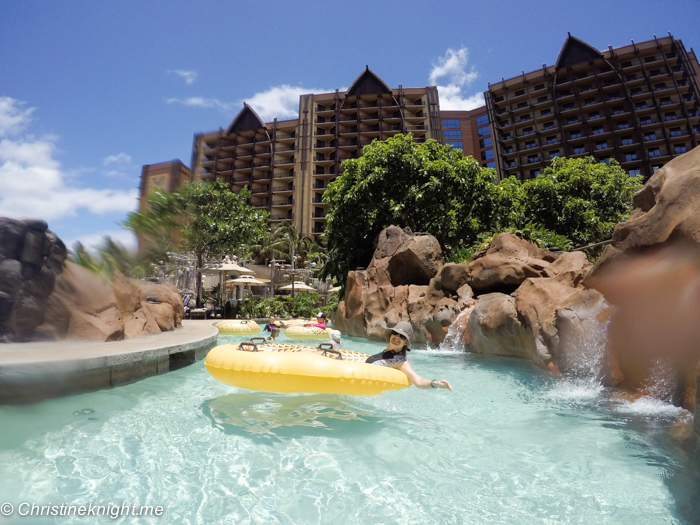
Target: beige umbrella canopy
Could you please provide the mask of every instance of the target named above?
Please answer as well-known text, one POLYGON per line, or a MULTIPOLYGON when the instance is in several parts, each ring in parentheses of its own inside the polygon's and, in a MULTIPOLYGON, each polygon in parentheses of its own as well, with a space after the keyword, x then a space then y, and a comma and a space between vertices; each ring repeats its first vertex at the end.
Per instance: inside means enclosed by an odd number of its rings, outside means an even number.
POLYGON ((291 290, 294 288, 295 291, 300 290, 316 290, 312 287, 307 285, 303 282, 299 281, 295 281, 293 285, 291 284, 284 286, 279 288, 279 290, 291 290))
POLYGON ((254 275, 255 272, 247 268, 241 266, 235 263, 229 261, 225 261, 222 263, 213 265, 203 268, 202 271, 203 274, 217 274, 221 273, 226 274, 250 275, 254 275))
POLYGON ((336 287, 329 288, 328 291, 329 293, 332 292, 340 291, 341 287, 339 286, 334 286, 336 287))
POLYGON ((226 284, 243 285, 255 286, 259 286, 267 284, 270 281, 266 279, 260 279, 256 278, 251 275, 244 275, 231 279, 226 280, 226 284))

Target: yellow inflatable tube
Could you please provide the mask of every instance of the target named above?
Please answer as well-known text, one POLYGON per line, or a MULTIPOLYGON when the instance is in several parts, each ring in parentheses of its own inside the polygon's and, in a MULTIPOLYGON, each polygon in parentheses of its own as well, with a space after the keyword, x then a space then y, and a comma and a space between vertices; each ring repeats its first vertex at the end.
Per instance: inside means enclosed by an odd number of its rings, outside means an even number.
POLYGON ((237 344, 215 346, 205 358, 205 365, 209 373, 216 379, 228 385, 249 389, 285 393, 297 392, 314 393, 332 393, 356 395, 373 395, 388 390, 396 390, 410 386, 410 381, 404 373, 396 369, 349 360, 341 360, 310 351, 287 352, 239 350, 237 344))
POLYGON ((331 330, 330 328, 324 329, 318 327, 308 326, 290 326, 284 330, 284 336, 295 339, 329 339, 331 330))
POLYGON ((253 320, 227 320, 218 322, 214 325, 218 328, 220 334, 229 335, 253 335, 260 332, 260 326, 253 320))

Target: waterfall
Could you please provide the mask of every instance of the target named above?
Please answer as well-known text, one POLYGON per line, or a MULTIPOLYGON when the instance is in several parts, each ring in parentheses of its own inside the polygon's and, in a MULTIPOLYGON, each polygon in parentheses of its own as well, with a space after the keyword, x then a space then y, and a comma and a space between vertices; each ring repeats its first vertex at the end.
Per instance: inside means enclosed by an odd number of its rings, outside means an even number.
POLYGON ((439 346, 440 351, 457 352, 464 352, 466 350, 462 341, 462 335, 467 325, 470 315, 474 308, 474 305, 471 305, 457 315, 457 316, 450 325, 445 338, 439 346))

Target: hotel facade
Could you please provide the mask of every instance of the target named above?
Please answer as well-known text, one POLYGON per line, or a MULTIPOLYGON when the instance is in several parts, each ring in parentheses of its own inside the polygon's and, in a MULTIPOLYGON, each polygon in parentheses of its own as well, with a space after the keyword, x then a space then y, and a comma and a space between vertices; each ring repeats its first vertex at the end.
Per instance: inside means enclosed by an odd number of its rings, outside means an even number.
POLYGON ((440 110, 437 87, 391 88, 367 66, 346 91, 300 96, 298 119, 263 122, 252 107, 246 104, 226 129, 194 135, 191 172, 178 161, 143 167, 141 183, 142 206, 152 188, 172 190, 183 183, 218 179, 227 182, 235 193, 247 186, 252 193, 251 205, 270 211, 273 228, 283 222, 293 223, 303 234, 318 235, 325 230, 327 206, 321 201, 326 188, 342 171, 341 161, 362 156, 362 148, 376 139, 384 140, 398 133, 412 133, 417 143, 431 138, 460 149, 485 167, 494 168, 501 179, 512 175, 523 181, 539 175, 557 157, 580 157, 592 155, 602 163, 615 158, 629 174, 648 177, 663 164, 700 143, 699 66, 695 54, 671 36, 601 51, 569 34, 554 65, 488 85, 484 106, 470 111, 440 110))

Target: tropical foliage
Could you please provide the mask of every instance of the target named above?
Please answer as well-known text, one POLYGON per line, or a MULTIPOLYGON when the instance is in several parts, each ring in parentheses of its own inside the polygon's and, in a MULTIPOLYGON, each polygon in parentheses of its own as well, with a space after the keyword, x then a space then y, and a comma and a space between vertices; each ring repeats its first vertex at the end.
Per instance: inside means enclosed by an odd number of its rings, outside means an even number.
POLYGON ((109 236, 105 236, 97 247, 94 253, 90 253, 81 242, 76 242, 69 252, 69 259, 73 262, 91 270, 100 275, 106 280, 111 279, 115 274, 120 273, 126 276, 137 277, 144 277, 151 271, 148 262, 139 257, 135 251, 129 249, 109 236))
POLYGON ((375 141, 365 148, 362 158, 345 160, 343 173, 328 187, 323 200, 329 204, 326 232, 328 258, 323 275, 330 275, 343 282, 348 270, 366 266, 371 259, 376 237, 381 230, 392 224, 433 235, 440 242, 446 257, 462 261, 499 232, 510 231, 546 247, 556 246, 563 250, 609 239, 616 223, 625 220, 631 208, 632 196, 641 186, 641 178, 628 176, 614 160, 607 164, 598 163, 593 157, 574 159, 556 159, 538 178, 522 183, 512 176, 499 182, 493 169, 482 168, 472 157, 464 157, 462 152, 429 139, 423 144, 414 143, 411 136, 397 135, 385 141, 375 141))
POLYGON ((252 192, 245 188, 238 193, 233 193, 224 182, 217 181, 184 185, 174 193, 156 192, 149 197, 147 209, 129 214, 123 226, 137 234, 147 253, 161 256, 161 260, 166 260, 168 251, 192 252, 196 258, 198 268, 201 268, 205 259, 215 258, 225 253, 242 254, 245 245, 253 244, 267 233, 269 226, 269 215, 266 211, 257 209, 247 204, 252 192))

